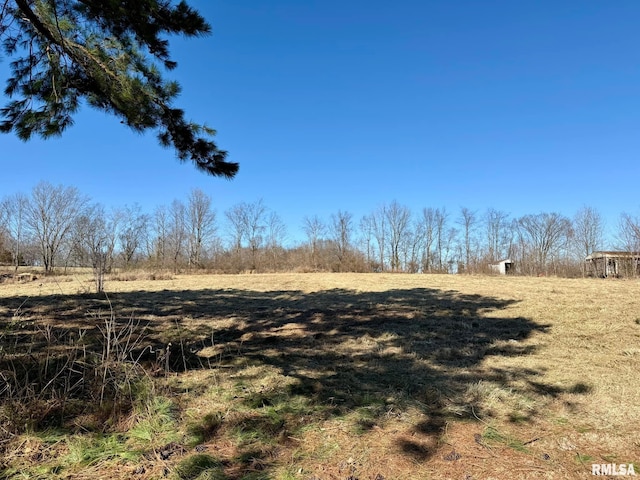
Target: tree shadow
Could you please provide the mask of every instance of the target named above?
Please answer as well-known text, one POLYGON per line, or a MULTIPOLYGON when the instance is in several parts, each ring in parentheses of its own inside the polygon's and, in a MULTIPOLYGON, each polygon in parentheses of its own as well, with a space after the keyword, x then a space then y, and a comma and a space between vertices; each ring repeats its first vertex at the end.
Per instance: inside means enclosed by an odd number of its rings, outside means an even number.
MULTIPOLYGON (((269 366, 296 380, 276 392, 258 393, 243 399, 252 405, 271 406, 280 398, 303 397, 330 417, 346 415, 360 408, 368 408, 373 414, 359 421, 362 430, 370 430, 395 410, 411 406, 422 411, 423 419, 413 427, 418 440, 401 439, 396 443, 399 452, 420 461, 430 458, 436 450, 434 440, 440 437, 451 412, 483 415, 481 400, 475 405, 468 395, 468 386, 488 381, 508 390, 522 384, 529 385, 532 393, 560 393, 556 387, 544 384, 539 371, 519 368, 488 369, 481 364, 491 356, 507 357, 529 355, 535 352, 535 345, 524 342, 536 332, 545 333, 549 327, 521 317, 507 317, 494 314, 513 305, 517 301, 427 288, 415 288, 373 292, 336 289, 309 293, 293 290, 261 292, 231 289, 215 289, 148 292, 144 291, 110 294, 109 301, 96 295, 52 296, 7 299, 8 307, 0 317, 1 348, 25 345, 24 368, 42 371, 36 352, 43 344, 32 344, 35 328, 48 328, 55 341, 64 344, 80 330, 86 338, 98 337, 105 319, 113 317, 120 325, 128 325, 135 318, 135 330, 145 336, 135 351, 141 361, 151 365, 158 357, 158 352, 169 352, 162 366, 176 372, 206 368, 236 368, 238 363, 269 366)), ((0 360, 0 371, 8 368, 7 358, 0 360)), ((586 391, 577 386, 572 392, 586 391)))

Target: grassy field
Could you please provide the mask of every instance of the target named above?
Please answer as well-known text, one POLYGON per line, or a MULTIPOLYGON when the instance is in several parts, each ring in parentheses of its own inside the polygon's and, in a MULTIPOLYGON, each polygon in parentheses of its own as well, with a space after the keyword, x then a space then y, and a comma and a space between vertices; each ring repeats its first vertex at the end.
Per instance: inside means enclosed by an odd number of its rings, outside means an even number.
POLYGON ((219 276, 122 276, 106 283, 107 296, 92 294, 90 277, 79 275, 0 285, 0 478, 275 479, 332 480, 588 478, 593 464, 632 464, 640 473, 640 281, 620 280, 381 274, 295 274, 219 276))

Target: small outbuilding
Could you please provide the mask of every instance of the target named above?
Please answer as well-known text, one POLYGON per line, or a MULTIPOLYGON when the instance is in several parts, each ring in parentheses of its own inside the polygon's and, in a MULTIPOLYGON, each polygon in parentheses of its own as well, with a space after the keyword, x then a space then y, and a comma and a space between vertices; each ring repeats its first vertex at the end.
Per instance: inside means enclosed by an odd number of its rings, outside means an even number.
POLYGON ((640 275, 640 253, 636 252, 614 251, 598 251, 588 255, 585 259, 587 272, 589 276, 604 278, 610 277, 633 276, 640 275))
POLYGON ((506 259, 490 264, 489 266, 492 272, 499 274, 504 275, 511 273, 513 273, 514 264, 511 259, 506 259))

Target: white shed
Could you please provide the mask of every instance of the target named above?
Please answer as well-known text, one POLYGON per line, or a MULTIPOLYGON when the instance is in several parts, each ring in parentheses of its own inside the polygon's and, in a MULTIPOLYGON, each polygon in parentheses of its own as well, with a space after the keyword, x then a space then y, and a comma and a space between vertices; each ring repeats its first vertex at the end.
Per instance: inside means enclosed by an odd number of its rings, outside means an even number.
POLYGON ((514 264, 511 259, 505 259, 500 261, 493 263, 489 265, 491 270, 492 271, 499 274, 504 275, 511 273, 513 268, 514 264))

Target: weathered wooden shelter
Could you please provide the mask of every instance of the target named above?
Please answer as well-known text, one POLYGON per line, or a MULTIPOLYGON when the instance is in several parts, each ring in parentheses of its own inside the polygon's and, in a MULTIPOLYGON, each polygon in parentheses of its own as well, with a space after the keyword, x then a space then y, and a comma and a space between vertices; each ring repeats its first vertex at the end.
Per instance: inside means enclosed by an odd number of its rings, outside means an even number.
POLYGON ((610 251, 596 251, 584 258, 587 265, 587 275, 602 278, 612 277, 631 276, 636 276, 640 275, 640 252, 610 251))
POLYGON ((489 266, 492 272, 504 275, 508 274, 513 272, 514 262, 510 259, 506 259, 490 264, 489 266))

